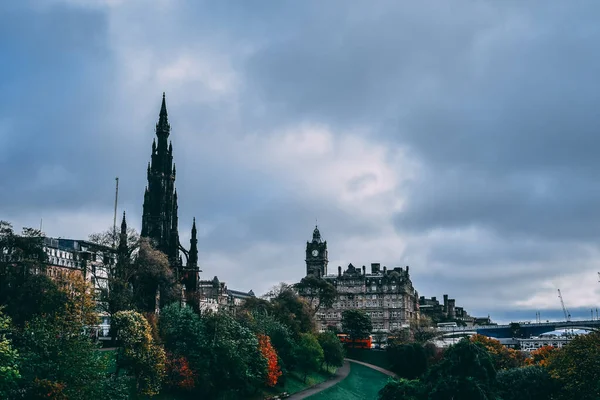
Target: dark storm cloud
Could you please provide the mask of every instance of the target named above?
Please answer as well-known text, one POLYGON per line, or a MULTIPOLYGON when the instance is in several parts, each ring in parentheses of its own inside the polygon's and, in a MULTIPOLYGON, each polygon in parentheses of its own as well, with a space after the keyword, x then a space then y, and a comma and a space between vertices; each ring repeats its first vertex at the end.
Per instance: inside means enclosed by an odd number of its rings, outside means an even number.
MULTIPOLYGON (((229 266, 232 280, 248 269, 284 280, 302 270, 304 241, 310 238, 313 218, 318 218, 332 249, 354 239, 384 238, 381 218, 370 219, 370 210, 345 210, 337 200, 302 192, 293 182, 239 160, 253 153, 260 154, 260 141, 237 152, 225 147, 249 135, 279 137, 280 132, 307 122, 325 125, 335 136, 359 130, 372 144, 404 149, 420 164, 416 178, 397 186, 398 196, 406 202, 392 222, 407 244, 405 252, 420 293, 429 296, 448 292, 466 307, 506 306, 533 293, 539 275, 554 276, 572 259, 593 257, 583 246, 598 240, 600 189, 595 176, 599 166, 600 91, 596 82, 600 59, 596 54, 600 33, 597 23, 600 7, 594 2, 539 4, 519 2, 325 2, 164 2, 151 11, 143 3, 127 2, 113 7, 72 6, 55 1, 51 7, 0 5, 0 145, 0 216, 81 209, 111 214, 115 175, 120 177, 120 205, 138 228, 145 174, 162 91, 166 90, 178 176, 182 238, 186 238, 193 215, 209 229, 200 244, 203 256, 244 257, 244 267, 229 266), (210 84, 220 80, 221 64, 210 64, 212 55, 223 56, 234 77, 231 92, 212 94, 210 84), (171 80, 157 78, 159 69, 172 66, 182 54, 198 62, 171 80), (295 254, 253 255, 251 247, 266 243, 284 250, 297 245, 295 254), (481 230, 480 238, 454 239, 472 229, 481 230)), ((356 193, 377 181, 367 172, 346 182, 345 189, 356 193)), ((290 172, 310 183, 311 175, 300 168, 290 172)), ((332 260, 367 256, 331 253, 332 260)), ((246 276, 243 285, 256 288, 246 276)), ((391 265, 399 260, 380 260, 391 265)))
POLYGON ((352 21, 344 11, 316 19, 316 23, 289 41, 282 41, 257 53, 248 70, 266 99, 295 115, 306 115, 331 121, 336 124, 375 122, 382 124, 378 134, 410 147, 429 168, 428 179, 417 181, 406 209, 398 219, 400 229, 424 229, 476 225, 507 232, 574 239, 599 237, 600 231, 593 222, 600 192, 594 172, 599 168, 600 91, 595 83, 600 60, 595 51, 600 35, 596 25, 597 8, 551 6, 545 9, 517 7, 511 2, 501 9, 481 4, 474 8, 462 3, 463 8, 453 5, 449 19, 441 8, 390 6, 386 13, 367 23, 352 21))
POLYGON ((93 201, 94 181, 97 176, 94 172, 105 158, 110 145, 102 139, 103 129, 111 129, 111 122, 102 121, 109 95, 111 69, 107 58, 109 54, 101 36, 107 25, 104 16, 98 13, 66 7, 53 7, 43 12, 32 11, 23 3, 19 6, 3 4, 0 14, 0 49, 2 56, 0 87, 0 120, 7 121, 8 128, 2 134, 2 144, 6 143, 5 155, 0 159, 0 202, 4 211, 9 213, 28 208, 61 209, 80 205, 84 201, 93 201))

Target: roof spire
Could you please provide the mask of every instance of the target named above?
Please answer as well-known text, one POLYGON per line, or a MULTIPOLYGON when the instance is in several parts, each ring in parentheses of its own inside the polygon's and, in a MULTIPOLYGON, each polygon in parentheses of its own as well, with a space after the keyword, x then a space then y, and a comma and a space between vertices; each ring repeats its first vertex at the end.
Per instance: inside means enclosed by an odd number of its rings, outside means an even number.
POLYGON ((193 224, 191 232, 190 247, 188 263, 188 266, 197 266, 198 262, 198 250, 197 245, 198 241, 197 238, 197 233, 195 217, 193 219, 193 224))
POLYGON ((127 232, 126 214, 124 210, 123 212, 123 217, 121 225, 121 232, 122 234, 127 232))
POLYGON ((165 92, 163 92, 162 102, 161 107, 160 114, 159 114, 161 117, 164 116, 166 117, 167 115, 166 102, 165 96, 165 92))
POLYGON ((321 242, 321 235, 317 225, 315 228, 313 232, 313 242, 321 242))
POLYGON ((163 95, 161 107, 159 115, 159 120, 156 126, 156 133, 160 140, 162 135, 165 139, 169 136, 170 130, 170 126, 168 122, 168 116, 167 112, 166 105, 165 93, 163 91, 163 95))

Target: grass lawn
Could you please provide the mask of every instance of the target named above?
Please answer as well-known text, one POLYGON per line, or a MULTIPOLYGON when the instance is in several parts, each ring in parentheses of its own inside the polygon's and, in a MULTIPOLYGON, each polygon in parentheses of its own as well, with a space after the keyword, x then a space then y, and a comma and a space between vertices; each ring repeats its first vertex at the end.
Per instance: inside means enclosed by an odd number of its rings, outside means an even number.
POLYGON ((310 397, 309 400, 366 400, 377 399, 378 393, 385 385, 388 381, 389 377, 384 374, 359 364, 354 363, 350 363, 350 373, 346 378, 336 385, 310 397))
POLYGON ((296 393, 310 387, 327 380, 331 378, 337 369, 336 367, 330 367, 330 368, 308 374, 306 382, 303 382, 302 377, 300 374, 293 372, 289 375, 283 387, 278 386, 269 390, 265 390, 265 395, 275 395, 284 392, 291 394, 296 393))
POLYGON ((364 349, 358 349, 346 348, 346 357, 352 359, 375 365, 385 369, 390 369, 390 364, 387 351, 382 350, 364 349))

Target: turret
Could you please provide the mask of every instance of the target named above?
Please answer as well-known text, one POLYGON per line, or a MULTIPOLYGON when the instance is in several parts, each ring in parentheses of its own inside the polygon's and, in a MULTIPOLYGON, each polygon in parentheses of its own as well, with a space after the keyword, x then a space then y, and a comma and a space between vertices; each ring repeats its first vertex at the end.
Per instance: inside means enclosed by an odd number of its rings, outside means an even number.
POLYGON ((125 212, 123 212, 123 217, 121 225, 121 229, 119 237, 119 244, 117 254, 117 264, 118 275, 122 276, 121 273, 124 272, 129 260, 128 242, 127 231, 127 225, 125 212))
POLYGON ((189 255, 188 266, 197 266, 198 260, 198 253, 197 242, 198 244, 197 236, 197 232, 195 218, 194 218, 191 232, 190 247, 189 255))
POLYGON ((313 243, 320 243, 321 241, 321 235, 317 225, 315 228, 313 232, 313 240, 312 238, 313 243))

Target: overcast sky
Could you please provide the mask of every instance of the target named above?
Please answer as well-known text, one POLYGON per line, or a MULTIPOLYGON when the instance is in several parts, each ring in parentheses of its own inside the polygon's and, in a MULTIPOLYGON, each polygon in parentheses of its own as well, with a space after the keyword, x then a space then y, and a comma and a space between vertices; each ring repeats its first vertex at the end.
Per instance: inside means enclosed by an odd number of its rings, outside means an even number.
POLYGON ((83 239, 112 225, 115 176, 120 177, 119 213, 126 210, 129 224, 139 229, 146 173, 163 90, 166 94, 176 164, 181 240, 187 246, 193 216, 199 223, 199 258, 205 279, 216 275, 231 288, 262 293, 280 281, 295 282, 305 274, 304 250, 317 220, 329 248, 330 273, 351 262, 357 266, 378 262, 389 267, 409 265, 413 282, 420 295, 441 297, 445 293, 475 316, 491 315, 494 320, 534 320, 539 309, 543 319, 562 317, 556 289, 560 288, 573 317, 587 317, 600 302, 600 179, 600 55, 600 4, 595 1, 562 2, 484 1, 312 1, 23 0, 0 2, 0 217, 17 227, 42 225, 47 235, 83 239))

